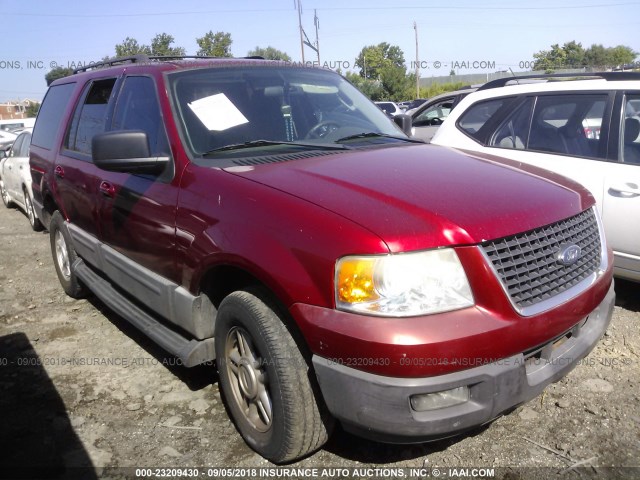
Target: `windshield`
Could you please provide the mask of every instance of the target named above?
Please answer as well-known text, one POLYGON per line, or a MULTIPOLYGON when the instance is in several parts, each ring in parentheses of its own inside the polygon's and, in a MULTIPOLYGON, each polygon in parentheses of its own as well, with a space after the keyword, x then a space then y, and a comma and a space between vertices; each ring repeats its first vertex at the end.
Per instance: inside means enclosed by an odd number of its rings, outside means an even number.
POLYGON ((369 100, 340 75, 325 70, 293 67, 285 65, 198 69, 169 74, 169 86, 178 118, 178 124, 188 147, 195 156, 208 155, 236 150, 224 147, 248 144, 246 148, 260 148, 270 142, 282 142, 284 147, 322 148, 347 139, 359 138, 362 142, 371 137, 354 137, 363 134, 377 134, 407 139, 399 128, 369 100))

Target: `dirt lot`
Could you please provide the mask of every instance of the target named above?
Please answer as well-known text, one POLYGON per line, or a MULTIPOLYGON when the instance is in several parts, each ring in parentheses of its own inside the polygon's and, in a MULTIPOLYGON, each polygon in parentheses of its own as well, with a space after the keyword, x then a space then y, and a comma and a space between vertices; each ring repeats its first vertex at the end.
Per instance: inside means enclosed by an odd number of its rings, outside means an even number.
MULTIPOLYGON (((22 211, 0 207, 0 459, 0 477, 33 476, 136 478, 134 467, 264 468, 271 465, 246 447, 227 416, 218 389, 214 366, 186 369, 95 299, 76 301, 66 297, 60 287, 52 265, 48 233, 33 233, 22 211), (90 470, 70 468, 84 465, 95 466, 90 470)), ((562 478, 613 477, 635 478, 640 475, 640 285, 619 281, 616 287, 618 298, 611 327, 594 352, 564 380, 549 387, 542 396, 469 435, 435 443, 404 446, 389 446, 363 440, 338 430, 324 449, 288 468, 347 468, 352 470, 326 472, 326 478, 416 476, 408 470, 372 471, 375 467, 428 467, 421 476, 473 476, 472 468, 495 468, 495 477, 510 478, 552 477, 561 474, 562 478)), ((224 477, 261 476, 247 469, 217 476, 224 477)))

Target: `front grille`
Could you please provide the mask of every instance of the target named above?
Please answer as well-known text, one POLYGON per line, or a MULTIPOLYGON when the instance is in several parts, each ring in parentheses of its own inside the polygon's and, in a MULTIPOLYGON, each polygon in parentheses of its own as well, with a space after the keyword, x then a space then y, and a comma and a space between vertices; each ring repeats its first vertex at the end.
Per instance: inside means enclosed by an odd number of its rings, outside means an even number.
POLYGON ((497 240, 485 242, 481 246, 493 265, 501 282, 508 292, 514 304, 522 310, 552 298, 569 289, 598 270, 601 262, 601 244, 598 225, 593 208, 572 217, 545 227, 497 240), (581 257, 572 265, 564 265, 557 260, 561 248, 570 244, 578 245, 581 250, 581 257))

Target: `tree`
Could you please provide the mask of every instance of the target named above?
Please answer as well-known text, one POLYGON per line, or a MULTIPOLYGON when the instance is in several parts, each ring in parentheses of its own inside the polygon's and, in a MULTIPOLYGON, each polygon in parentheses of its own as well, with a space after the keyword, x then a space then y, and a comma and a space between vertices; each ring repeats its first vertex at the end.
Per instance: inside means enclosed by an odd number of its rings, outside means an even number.
POLYGON ((185 55, 186 51, 183 47, 174 47, 170 46, 174 43, 174 37, 166 33, 159 33, 153 38, 150 45, 139 44, 135 38, 127 37, 122 43, 115 45, 116 57, 126 57, 138 55, 171 56, 181 56, 185 55))
POLYGON ((609 59, 608 55, 607 50, 603 45, 599 44, 593 44, 590 48, 585 51, 585 64, 597 68, 604 68, 611 65, 609 59))
POLYGON ((36 117, 39 110, 41 104, 37 102, 35 102, 29 104, 26 109, 26 114, 28 118, 36 117))
POLYGON ((405 70, 406 69, 387 65, 380 69, 380 79, 386 100, 387 99, 394 101, 402 101, 411 98, 415 95, 415 87, 416 83, 415 78, 415 74, 407 75, 405 70))
POLYGON ((550 50, 543 50, 538 52, 533 55, 535 61, 533 69, 538 70, 552 71, 555 68, 562 68, 565 66, 567 55, 564 49, 557 44, 552 45, 550 50))
POLYGON ((403 52, 399 47, 385 42, 376 45, 366 46, 361 51, 354 64, 360 68, 360 76, 367 80, 378 81, 381 87, 381 95, 377 89, 373 89, 374 95, 379 95, 386 100, 403 100, 410 97, 408 88, 412 78, 415 87, 415 76, 407 76, 403 52))
POLYGON ((142 54, 147 55, 151 55, 151 47, 144 45, 140 45, 136 39, 129 37, 127 37, 123 42, 115 46, 116 57, 126 57, 138 55, 142 54))
POLYGON ((376 101, 384 99, 384 91, 381 82, 364 78, 356 72, 347 72, 344 77, 348 80, 365 95, 372 100, 376 101))
POLYGON ((621 45, 618 46, 610 48, 609 51, 610 56, 613 65, 618 66, 629 64, 633 63, 639 53, 634 51, 629 47, 621 45))
POLYGON ((214 34, 211 30, 202 37, 195 39, 200 48, 197 53, 197 56, 231 57, 232 57, 230 49, 232 43, 231 34, 224 32, 217 32, 214 34))
POLYGON ((632 63, 638 54, 629 47, 621 45, 614 47, 607 48, 600 44, 594 44, 585 50, 579 42, 572 41, 564 44, 562 47, 557 44, 552 45, 550 50, 543 50, 536 53, 533 56, 535 60, 534 66, 534 70, 543 69, 547 71, 552 71, 559 68, 576 68, 591 67, 597 69, 602 69, 632 63))
POLYGON ((174 36, 164 33, 156 35, 152 40, 151 45, 151 54, 157 56, 183 56, 186 54, 186 50, 182 47, 171 47, 171 44, 174 43, 174 36))
POLYGON ((574 41, 572 41, 564 44, 562 48, 564 50, 565 58, 565 66, 572 68, 579 68, 583 66, 585 61, 585 51, 581 44, 574 41))
POLYGON ((73 69, 69 68, 61 67, 60 66, 54 68, 45 75, 45 79, 48 87, 52 83, 56 80, 73 74, 73 69))
POLYGON ((257 47, 247 53, 247 56, 260 56, 266 59, 271 60, 278 60, 290 62, 291 58, 288 54, 268 45, 266 48, 257 47))
POLYGON ((355 64, 360 70, 361 77, 375 80, 380 79, 381 69, 391 67, 399 68, 405 71, 405 64, 404 55, 401 49, 397 46, 393 46, 385 42, 375 45, 367 46, 362 49, 355 62, 355 64))

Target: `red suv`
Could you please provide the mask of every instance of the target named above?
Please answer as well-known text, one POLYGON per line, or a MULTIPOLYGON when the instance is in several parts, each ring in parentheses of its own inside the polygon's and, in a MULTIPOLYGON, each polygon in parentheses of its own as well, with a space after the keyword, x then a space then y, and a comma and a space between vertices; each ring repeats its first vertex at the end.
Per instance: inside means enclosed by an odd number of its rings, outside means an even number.
POLYGON ((330 71, 256 59, 172 60, 135 57, 98 64, 52 83, 40 110, 33 135, 30 160, 35 207, 50 232, 53 259, 65 293, 76 298, 91 292, 189 367, 215 359, 226 404, 240 433, 252 448, 274 462, 292 461, 324 445, 336 419, 347 429, 386 442, 417 442, 451 435, 473 428, 538 395, 546 385, 566 375, 594 346, 610 321, 614 300, 611 257, 590 193, 568 179, 492 156, 464 153, 412 140, 344 78, 330 71))

